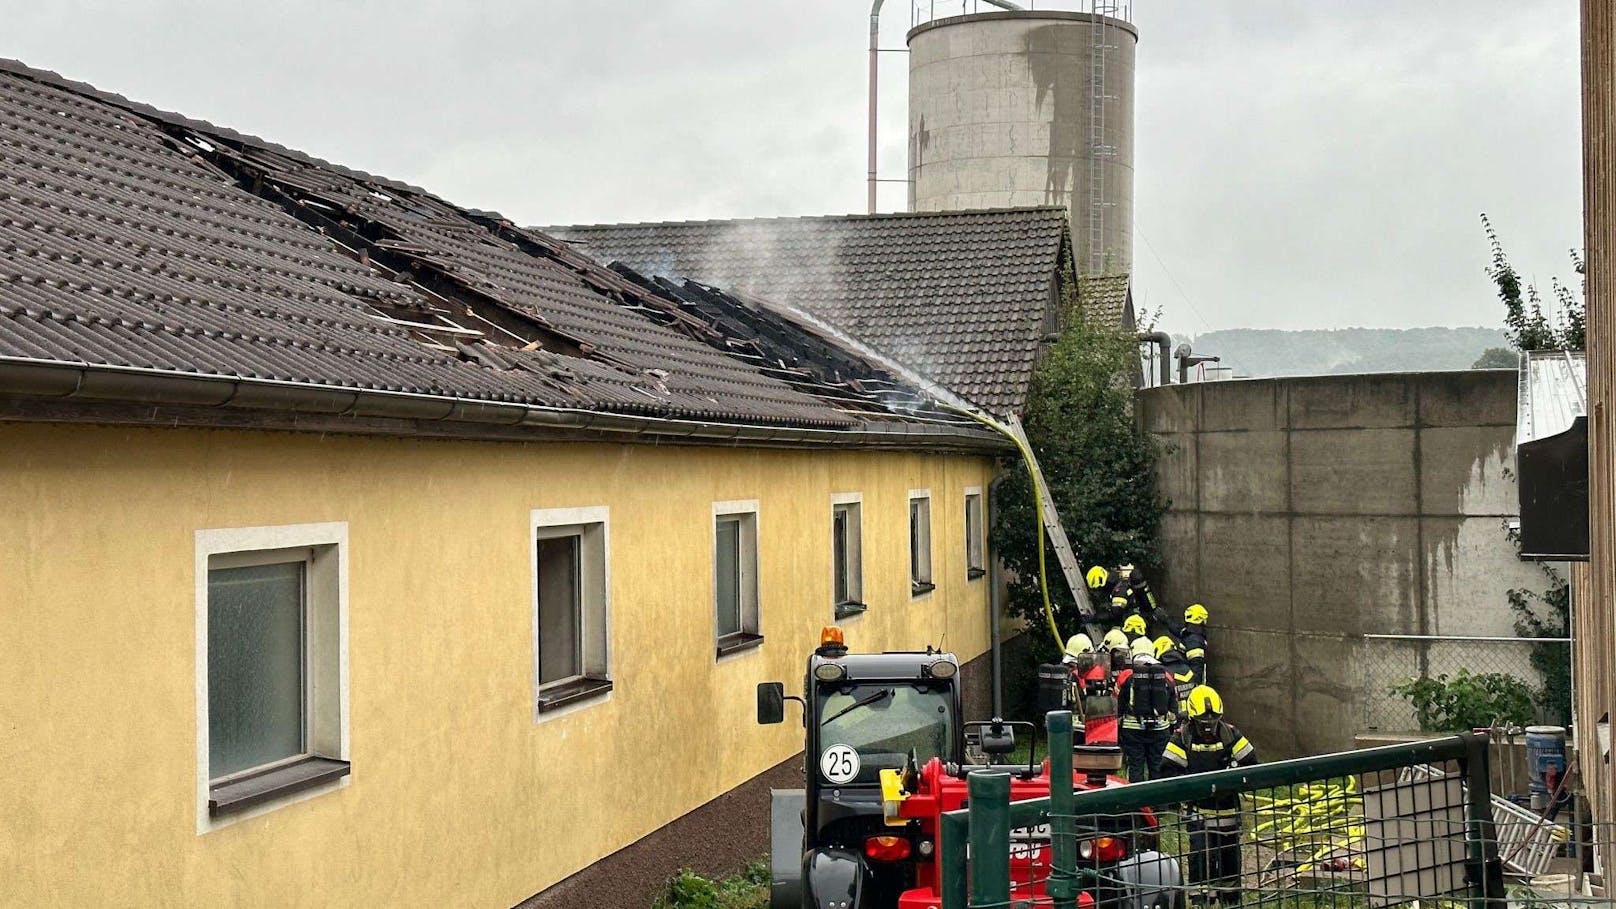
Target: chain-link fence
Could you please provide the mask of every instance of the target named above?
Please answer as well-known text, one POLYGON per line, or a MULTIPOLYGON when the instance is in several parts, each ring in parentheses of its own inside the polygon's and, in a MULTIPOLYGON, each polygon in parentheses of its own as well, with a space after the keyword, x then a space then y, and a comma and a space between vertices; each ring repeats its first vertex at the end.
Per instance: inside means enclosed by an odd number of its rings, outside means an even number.
POLYGON ((1362 732, 1452 732, 1492 726, 1522 727, 1535 724, 1569 725, 1571 718, 1571 640, 1567 638, 1524 638, 1403 635, 1364 635, 1359 650, 1359 689, 1362 693, 1362 732))

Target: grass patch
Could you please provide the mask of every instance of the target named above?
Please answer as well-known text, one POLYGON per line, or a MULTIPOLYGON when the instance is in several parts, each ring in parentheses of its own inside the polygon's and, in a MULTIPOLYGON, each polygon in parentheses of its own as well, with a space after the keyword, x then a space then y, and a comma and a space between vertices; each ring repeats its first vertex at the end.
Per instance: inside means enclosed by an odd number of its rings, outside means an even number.
POLYGON ((652 905, 652 909, 766 909, 769 900, 770 870, 768 858, 760 858, 747 865, 739 874, 718 880, 709 879, 688 869, 682 871, 671 879, 652 905))

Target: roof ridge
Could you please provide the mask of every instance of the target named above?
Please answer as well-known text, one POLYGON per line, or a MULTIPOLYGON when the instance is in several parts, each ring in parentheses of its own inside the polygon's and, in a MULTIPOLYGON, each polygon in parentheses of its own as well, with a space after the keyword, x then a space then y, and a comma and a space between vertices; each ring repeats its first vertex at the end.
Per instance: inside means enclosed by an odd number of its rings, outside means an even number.
POLYGON ((345 166, 247 133, 134 100, 123 95, 101 89, 89 83, 71 79, 57 72, 34 67, 14 58, 0 57, 0 73, 7 73, 105 103, 132 113, 172 125, 207 133, 291 158, 301 163, 332 170, 345 176, 444 201, 433 193, 418 186, 345 166))
POLYGON ((982 216, 1000 214, 1040 213, 1066 215, 1066 207, 1053 205, 1009 206, 992 208, 924 211, 776 216, 625 222, 609 222, 541 225, 531 228, 542 231, 611 228, 678 227, 683 226, 756 224, 796 222, 863 221, 891 219, 921 219, 952 216, 982 216))

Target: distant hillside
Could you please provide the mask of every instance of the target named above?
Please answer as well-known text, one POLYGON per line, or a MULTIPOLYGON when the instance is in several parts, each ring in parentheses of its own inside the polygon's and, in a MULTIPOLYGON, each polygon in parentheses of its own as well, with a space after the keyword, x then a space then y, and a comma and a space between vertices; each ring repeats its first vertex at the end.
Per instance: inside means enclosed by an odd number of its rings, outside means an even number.
POLYGON ((1486 348, 1509 346, 1500 330, 1479 327, 1404 329, 1268 330, 1256 329, 1233 329, 1208 332, 1190 339, 1195 353, 1222 356, 1224 365, 1232 366, 1236 375, 1255 377, 1344 373, 1469 369, 1486 348))

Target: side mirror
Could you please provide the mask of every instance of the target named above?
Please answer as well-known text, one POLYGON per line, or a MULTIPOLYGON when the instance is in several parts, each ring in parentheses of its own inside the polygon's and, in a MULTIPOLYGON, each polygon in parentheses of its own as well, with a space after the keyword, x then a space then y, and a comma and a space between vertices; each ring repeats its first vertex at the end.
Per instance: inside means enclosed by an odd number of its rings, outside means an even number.
POLYGON ((783 722, 785 697, 783 682, 764 682, 757 685, 756 700, 757 722, 761 725, 771 725, 783 722))

